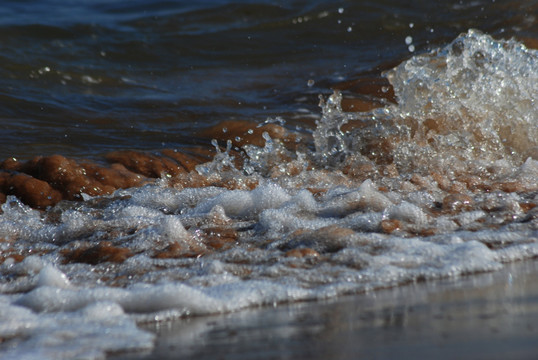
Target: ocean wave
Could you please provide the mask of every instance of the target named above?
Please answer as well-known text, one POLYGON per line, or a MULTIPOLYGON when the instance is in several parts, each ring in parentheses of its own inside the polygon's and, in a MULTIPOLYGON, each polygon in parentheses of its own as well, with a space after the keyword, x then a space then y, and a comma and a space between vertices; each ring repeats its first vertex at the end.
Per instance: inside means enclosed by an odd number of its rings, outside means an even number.
POLYGON ((372 108, 361 112, 345 112, 342 107, 342 92, 321 101, 322 114, 313 135, 285 128, 283 119, 269 119, 266 124, 230 121, 207 130, 203 136, 213 138, 214 150, 171 151, 158 154, 129 151, 108 154, 108 165, 53 156, 24 161, 4 161, 1 184, 5 199, 0 217, 0 320, 0 338, 14 346, 2 350, 5 356, 33 358, 41 355, 98 358, 105 352, 152 347, 153 337, 135 327, 135 321, 153 321, 183 316, 234 311, 248 307, 325 298, 430 280, 501 269, 504 263, 538 256, 538 189, 537 128, 537 53, 514 40, 500 41, 472 29, 444 47, 423 55, 416 55, 386 73, 396 103, 374 96, 372 108), (60 344, 76 336, 77 342, 66 348, 60 344), (60 329, 70 328, 69 337, 60 329))

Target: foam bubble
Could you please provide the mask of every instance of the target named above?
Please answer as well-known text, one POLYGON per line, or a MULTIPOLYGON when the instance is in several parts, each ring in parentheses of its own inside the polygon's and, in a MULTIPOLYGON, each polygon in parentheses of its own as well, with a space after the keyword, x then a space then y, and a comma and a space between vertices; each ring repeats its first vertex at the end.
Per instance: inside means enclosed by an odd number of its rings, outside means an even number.
POLYGON ((238 217, 246 217, 260 213, 264 209, 277 207, 291 198, 281 187, 273 183, 268 183, 258 187, 252 191, 235 190, 223 193, 212 199, 203 202, 195 208, 195 212, 207 213, 216 206, 221 206, 224 210, 227 216, 238 217))
POLYGON ((401 202, 403 203, 388 208, 386 214, 388 218, 400 220, 408 222, 415 224, 425 224, 428 220, 427 216, 422 209, 415 205, 407 202, 401 202))
POLYGON ((189 234, 182 224, 180 219, 176 216, 168 216, 162 218, 160 226, 159 233, 165 236, 170 239, 183 239, 189 236, 189 234))
POLYGON ((66 288, 70 286, 70 283, 66 275, 53 266, 49 264, 42 268, 38 275, 37 286, 51 286, 61 288, 66 288))

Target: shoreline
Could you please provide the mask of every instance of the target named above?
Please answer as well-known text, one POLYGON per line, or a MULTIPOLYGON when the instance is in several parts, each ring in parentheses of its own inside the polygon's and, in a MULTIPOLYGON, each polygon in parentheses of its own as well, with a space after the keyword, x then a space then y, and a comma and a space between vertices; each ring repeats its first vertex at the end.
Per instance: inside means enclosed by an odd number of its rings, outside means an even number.
POLYGON ((249 359, 303 358, 316 359, 333 358, 348 359, 360 357, 372 359, 385 358, 413 359, 423 357, 442 359, 532 359, 538 352, 538 344, 535 340, 538 335, 538 276, 538 260, 530 260, 506 265, 499 271, 414 284, 316 302, 295 303, 269 308, 250 309, 229 314, 181 319, 159 323, 140 325, 144 329, 157 335, 156 345, 151 353, 109 356, 109 360, 194 359, 212 359, 216 358, 249 359))

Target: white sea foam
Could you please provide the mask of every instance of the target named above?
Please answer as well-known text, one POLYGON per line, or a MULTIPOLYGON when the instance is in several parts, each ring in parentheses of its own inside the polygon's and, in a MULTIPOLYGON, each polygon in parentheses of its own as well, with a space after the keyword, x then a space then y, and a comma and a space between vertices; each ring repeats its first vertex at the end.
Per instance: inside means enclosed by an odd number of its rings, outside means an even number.
MULTIPOLYGON (((79 358, 100 359, 104 358, 107 352, 150 349, 153 345, 154 335, 138 329, 134 320, 123 312, 121 308, 116 303, 104 302, 96 302, 76 312, 36 313, 24 307, 0 302, 0 335, 8 345, 0 354, 3 359, 70 359, 79 358)), ((48 301, 46 296, 41 300, 48 301)))
POLYGON ((214 161, 198 168, 200 175, 212 177, 251 177, 258 185, 253 190, 212 187, 174 188, 164 179, 137 189, 121 190, 109 197, 77 203, 64 202, 44 213, 31 209, 13 197, 7 199, 0 217, 0 248, 5 259, 0 266, 0 339, 0 357, 12 359, 103 358, 107 352, 152 348, 154 337, 136 327, 136 321, 160 320, 173 317, 235 311, 249 307, 329 297, 414 282, 499 269, 506 262, 538 256, 538 162, 534 154, 537 143, 537 54, 514 41, 498 41, 472 30, 444 48, 411 58, 387 74, 400 102, 369 113, 343 113, 339 92, 323 103, 323 113, 313 137, 316 154, 293 153, 266 135, 266 147, 247 146, 245 150, 250 158, 243 169, 235 169, 228 152, 220 152, 214 161), (128 255, 116 261, 90 254, 97 245, 128 255), (346 123, 363 125, 345 132, 340 129, 346 123), (89 259, 76 257, 89 250, 89 259))
POLYGON ((52 265, 48 265, 41 269, 39 273, 37 281, 37 286, 53 286, 59 288, 66 288, 70 286, 69 280, 68 280, 66 275, 57 269, 52 265))

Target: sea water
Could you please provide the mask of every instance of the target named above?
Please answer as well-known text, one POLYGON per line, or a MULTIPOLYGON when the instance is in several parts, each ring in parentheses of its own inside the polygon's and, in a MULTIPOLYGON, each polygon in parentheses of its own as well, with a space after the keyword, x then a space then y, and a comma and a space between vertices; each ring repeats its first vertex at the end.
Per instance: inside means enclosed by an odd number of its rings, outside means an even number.
MULTIPOLYGON (((282 117, 266 117, 264 108, 277 98, 272 97, 262 106, 260 93, 244 112, 232 106, 236 113, 291 125, 287 131, 304 134, 293 151, 264 133, 264 146, 245 145, 246 162, 236 167, 230 147, 219 149, 214 160, 195 169, 201 176, 235 180, 234 189, 212 186, 189 189, 166 176, 140 188, 124 189, 104 197, 86 197, 84 202, 63 202, 43 212, 31 208, 9 195, 0 214, 0 280, 0 356, 13 359, 104 358, 105 354, 152 349, 155 336, 137 327, 137 323, 228 312, 297 301, 316 300, 398 286, 414 282, 476 274, 501 269, 506 263, 538 257, 538 97, 538 53, 514 39, 504 40, 475 29, 466 29, 445 42, 421 48, 408 48, 414 39, 402 39, 404 60, 382 73, 394 90, 396 101, 367 112, 343 112, 341 91, 322 93, 318 109, 297 110, 302 101, 282 106, 282 117), (81 249, 100 243, 127 250, 123 261, 105 261, 94 264, 68 260, 81 249), (293 118, 306 112, 316 123, 310 128, 293 118), (210 246, 207 239, 214 235, 219 246, 210 246)), ((120 83, 131 84, 112 69, 112 78, 91 76, 91 65, 78 80, 50 67, 33 75, 55 77, 47 83, 62 88, 61 79, 84 88, 94 80, 120 90, 121 96, 109 94, 101 87, 72 110, 79 118, 85 105, 93 113, 112 106, 92 103, 107 100, 118 106, 132 89, 122 89, 120 83)), ((290 26, 328 18, 347 22, 344 30, 356 31, 360 24, 340 15, 346 14, 345 4, 333 8, 322 2, 289 8, 265 5, 280 17, 288 10, 303 14, 288 19, 290 26)), ((121 22, 114 15, 114 2, 97 19, 102 28, 128 32, 134 21, 150 22, 163 14, 158 6, 150 9, 152 19, 121 10, 121 22)), ((175 8, 174 16, 181 20, 183 11, 203 17, 218 15, 198 5, 175 8)), ((134 102, 153 102, 144 88, 152 82, 147 78, 134 102)), ((57 20, 70 30, 76 20, 56 12, 57 20)), ((206 31, 192 24, 181 30, 190 35, 206 31)), ((173 125, 156 124, 159 131, 180 131, 173 125)), ((238 7, 246 15, 249 2, 241 2, 223 9, 238 7)), ((276 25, 250 18, 258 29, 276 25)), ((151 124, 136 119, 138 130, 151 128, 151 124)), ((227 105, 215 104, 221 119, 227 105)), ((120 119, 118 108, 106 115, 120 119)), ((98 146, 98 138, 81 146, 98 146)), ((217 91, 212 79, 206 79, 212 91, 217 91)), ((37 117, 33 109, 25 114, 30 118, 37 117)), ((44 144, 44 153, 56 148, 44 144)), ((226 24, 226 31, 233 31, 235 25, 226 24)), ((223 98, 210 95, 211 103, 223 98)), ((203 100, 203 93, 189 95, 203 100)), ((154 139, 141 146, 151 148, 154 139)), ((307 67, 310 58, 300 60, 307 67)), ((65 108, 54 115, 63 116, 65 108)), ((105 51, 110 57, 113 46, 105 51)))

